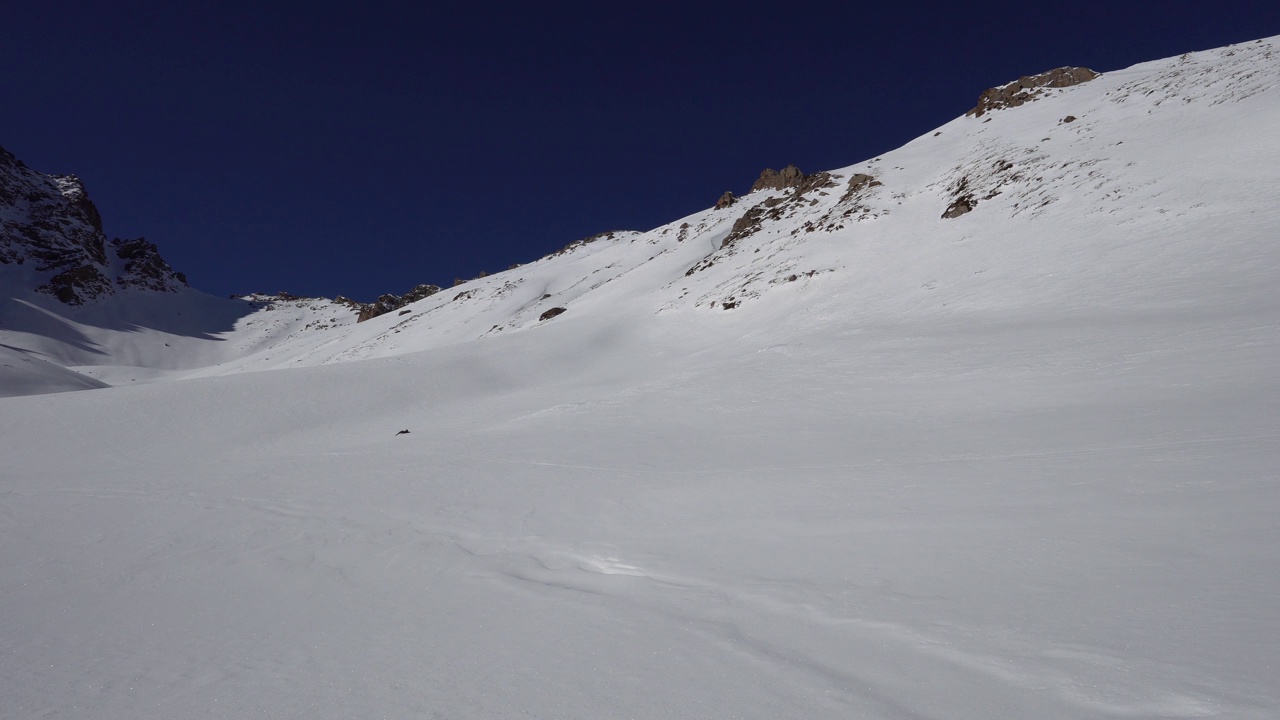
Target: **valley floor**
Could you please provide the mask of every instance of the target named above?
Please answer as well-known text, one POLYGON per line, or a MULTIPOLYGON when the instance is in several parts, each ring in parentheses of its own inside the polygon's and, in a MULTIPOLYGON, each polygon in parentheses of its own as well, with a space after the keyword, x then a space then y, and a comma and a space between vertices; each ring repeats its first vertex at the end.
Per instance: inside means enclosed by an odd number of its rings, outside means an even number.
POLYGON ((1275 475, 1280 452, 1280 381, 1265 371, 1279 350, 1265 309, 1215 315, 919 319, 887 327, 801 321, 766 345, 753 339, 751 314, 579 323, 399 357, 344 365, 0 400, 0 597, 0 691, 8 717, 622 717, 889 718, 1274 717, 1279 710, 1280 492, 1275 475), (676 352, 695 337, 716 339, 698 354, 676 352))

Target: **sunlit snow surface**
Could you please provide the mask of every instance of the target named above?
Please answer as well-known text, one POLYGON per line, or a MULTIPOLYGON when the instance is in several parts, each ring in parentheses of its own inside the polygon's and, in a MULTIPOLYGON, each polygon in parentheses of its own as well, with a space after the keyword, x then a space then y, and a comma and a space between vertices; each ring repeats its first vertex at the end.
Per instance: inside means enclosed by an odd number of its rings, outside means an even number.
POLYGON ((0 341, 118 387, 0 400, 0 707, 6 717, 115 718, 291 717, 592 718, 1274 718, 1280 715, 1280 176, 1280 52, 1274 39, 1133 67, 1014 109, 954 121, 899 150, 835 173, 840 184, 715 256, 712 267, 686 276, 764 194, 642 234, 625 234, 456 288, 359 326, 337 317, 332 307, 295 305, 249 313, 192 293, 181 296, 198 318, 129 329, 92 308, 61 320, 8 306, 0 341), (989 198, 958 219, 940 218, 960 177, 989 198), (857 171, 882 181, 844 217, 844 180, 857 171))

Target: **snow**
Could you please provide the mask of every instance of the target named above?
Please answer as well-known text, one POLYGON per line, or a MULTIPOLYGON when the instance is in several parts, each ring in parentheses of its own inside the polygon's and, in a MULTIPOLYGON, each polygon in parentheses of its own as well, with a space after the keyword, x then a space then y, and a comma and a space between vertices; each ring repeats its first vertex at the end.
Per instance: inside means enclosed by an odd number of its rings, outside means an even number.
POLYGON ((107 384, 31 355, 23 349, 0 345, 0 397, 7 397, 62 392, 75 390, 108 387, 107 384))
POLYGON ((27 295, 2 307, 0 342, 117 388, 0 399, 0 698, 14 717, 460 717, 1273 718, 1280 714, 1280 486, 1280 296, 1277 292, 1280 160, 1276 38, 1117 71, 1020 107, 956 121, 876 159, 834 172, 839 183, 726 249, 717 249, 735 220, 769 193, 471 282, 359 325, 322 301, 278 302, 273 311, 193 293, 128 295, 70 311, 27 295), (987 199, 957 219, 940 219, 960 177, 987 199), (843 180, 859 171, 881 180, 846 217, 843 180), (713 266, 685 275, 712 252, 713 266))

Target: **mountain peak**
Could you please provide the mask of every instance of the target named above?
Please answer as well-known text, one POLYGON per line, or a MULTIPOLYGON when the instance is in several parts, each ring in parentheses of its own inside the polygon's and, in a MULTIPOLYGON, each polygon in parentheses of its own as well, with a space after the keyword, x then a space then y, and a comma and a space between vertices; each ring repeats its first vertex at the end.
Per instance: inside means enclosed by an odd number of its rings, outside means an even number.
POLYGON ((35 291, 51 295, 67 305, 78 305, 127 289, 174 291, 187 285, 185 276, 175 272, 160 256, 155 245, 142 238, 131 240, 115 239, 108 245, 100 213, 80 178, 72 174, 48 175, 32 170, 9 152, 0 147, 0 265, 26 266, 32 275, 25 279, 35 291))
POLYGON ((82 181, 74 174, 49 176, 63 196, 70 203, 71 207, 81 215, 83 220, 99 232, 103 231, 101 216, 97 208, 90 199, 82 181))

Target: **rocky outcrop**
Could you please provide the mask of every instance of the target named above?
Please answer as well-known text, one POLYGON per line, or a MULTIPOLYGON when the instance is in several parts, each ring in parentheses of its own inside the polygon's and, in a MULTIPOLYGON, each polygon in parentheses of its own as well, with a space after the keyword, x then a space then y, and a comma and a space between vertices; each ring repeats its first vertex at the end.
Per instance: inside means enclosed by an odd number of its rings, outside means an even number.
POLYGON ((781 190, 801 185, 806 179, 805 174, 793 165, 789 165, 779 172, 767 167, 751 187, 749 193, 768 189, 781 190))
POLYGON ((952 219, 971 212, 978 204, 968 175, 963 175, 948 187, 952 200, 941 216, 942 219, 952 219))
POLYGON ((372 303, 362 303, 343 296, 335 297, 334 302, 346 305, 357 312, 357 323, 398 310, 412 303, 433 295, 441 291, 439 286, 428 284, 420 284, 403 295, 385 294, 380 296, 372 303))
MULTIPOLYGON (((761 190, 785 190, 795 188, 792 199, 798 199, 811 190, 830 186, 834 184, 830 173, 821 172, 810 175, 802 172, 795 165, 789 165, 780 171, 766 168, 752 186, 749 192, 755 192, 761 190)), ((775 202, 782 202, 779 198, 775 202)))
POLYGON ((729 233, 722 241, 721 248, 728 247, 736 242, 757 232, 761 228, 766 209, 765 205, 761 204, 751 208, 734 222, 729 233))
POLYGON ((37 291, 50 294, 62 302, 71 305, 80 305, 86 300, 111 294, 113 290, 111 282, 95 265, 80 265, 55 274, 47 283, 37 287, 37 291))
POLYGON ((982 93, 976 106, 967 112, 966 116, 980 117, 987 112, 1000 109, 1020 106, 1039 97, 1046 88, 1061 88, 1073 86, 1096 78, 1099 74, 1086 67, 1062 67, 1032 76, 1025 76, 1005 85, 988 89, 982 93))
POLYGON ((830 173, 826 172, 820 172, 810 175, 805 175, 801 181, 796 185, 795 198, 797 200, 801 199, 804 195, 812 190, 833 186, 835 184, 830 173))
POLYGON ((49 294, 67 304, 76 305, 123 290, 174 291, 187 285, 186 278, 172 269, 160 256, 155 245, 141 238, 134 240, 113 240, 108 246, 101 216, 80 179, 73 175, 47 175, 32 170, 6 150, 0 147, 0 264, 30 265, 35 272, 35 291, 49 294))
POLYGON ((74 175, 68 174, 66 175, 53 175, 49 176, 58 187, 62 195, 68 202, 72 212, 99 232, 103 231, 101 216, 98 210, 89 198, 88 194, 79 178, 74 175))
POLYGON ((848 179, 845 193, 841 199, 841 203, 849 201, 865 190, 873 187, 877 187, 883 184, 870 175, 862 173, 855 173, 848 179))
POLYGON ((123 261, 123 265, 117 277, 117 285, 126 288, 140 288, 158 291, 167 291, 175 289, 175 281, 183 286, 187 286, 187 279, 183 273, 175 272, 159 254, 157 246, 143 238, 132 240, 122 240, 118 238, 111 241, 111 247, 119 260, 123 261))
POLYGON ((966 195, 955 200, 948 206, 941 217, 944 219, 952 219, 960 216, 972 211, 976 205, 975 199, 971 195, 966 195))

